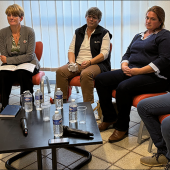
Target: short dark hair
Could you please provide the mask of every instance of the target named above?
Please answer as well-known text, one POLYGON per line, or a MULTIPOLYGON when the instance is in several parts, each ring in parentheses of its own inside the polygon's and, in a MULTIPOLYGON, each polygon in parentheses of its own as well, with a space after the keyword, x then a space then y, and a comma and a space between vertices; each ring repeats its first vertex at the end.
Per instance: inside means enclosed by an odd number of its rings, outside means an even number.
POLYGON ((164 9, 159 6, 154 6, 150 8, 149 8, 147 12, 146 13, 147 16, 147 13, 151 11, 155 13, 156 14, 158 18, 161 23, 160 27, 159 28, 159 29, 163 29, 164 28, 165 16, 165 11, 163 10, 164 9))
POLYGON ((89 9, 88 10, 86 13, 85 17, 89 16, 87 15, 97 16, 97 17, 100 21, 102 17, 102 12, 96 7, 92 7, 89 9))

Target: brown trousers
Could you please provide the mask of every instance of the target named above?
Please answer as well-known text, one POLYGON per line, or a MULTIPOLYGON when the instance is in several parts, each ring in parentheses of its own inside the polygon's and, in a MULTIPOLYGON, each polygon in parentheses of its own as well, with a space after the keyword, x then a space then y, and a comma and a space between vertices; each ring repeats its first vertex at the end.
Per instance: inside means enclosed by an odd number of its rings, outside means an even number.
POLYGON ((75 72, 72 72, 68 70, 68 64, 67 64, 63 66, 58 68, 56 72, 56 80, 57 88, 60 88, 63 93, 63 99, 67 99, 68 83, 69 79, 70 79, 76 76, 80 75, 80 80, 82 91, 83 97, 83 101, 85 102, 89 102, 94 103, 93 88, 94 90, 94 79, 97 75, 101 73, 100 67, 97 65, 92 65, 84 69, 83 70, 79 64, 77 64, 79 69, 75 72))

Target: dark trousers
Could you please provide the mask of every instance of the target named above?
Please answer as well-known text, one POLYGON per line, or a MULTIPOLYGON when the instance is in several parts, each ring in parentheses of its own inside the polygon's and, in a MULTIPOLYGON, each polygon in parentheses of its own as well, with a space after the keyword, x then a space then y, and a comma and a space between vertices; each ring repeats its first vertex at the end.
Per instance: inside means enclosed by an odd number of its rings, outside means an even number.
POLYGON ((165 118, 162 122, 162 124, 161 125, 158 119, 158 117, 159 115, 170 114, 170 93, 167 93, 167 94, 149 98, 143 100, 139 102, 138 107, 137 105, 138 112, 146 127, 154 143, 158 150, 158 153, 162 153, 167 156, 167 157, 170 161, 170 117, 165 118), (168 152, 167 154, 167 150, 168 148, 168 152))
POLYGON ((121 69, 113 71, 112 71, 99 74, 95 79, 95 83, 97 91, 99 98, 99 100, 104 118, 104 122, 111 122, 117 120, 117 122, 114 128, 120 131, 124 131, 128 130, 129 126, 130 117, 129 117, 132 104, 133 98, 136 95, 147 93, 151 93, 160 92, 166 91, 168 88, 168 81, 164 79, 158 78, 154 73, 141 75, 134 76, 130 77, 125 75, 121 69), (113 90, 116 89, 116 102, 118 111, 118 115, 117 115, 112 103, 112 90, 113 90))
POLYGON ((22 94, 25 90, 29 90, 32 94, 33 92, 33 87, 32 80, 32 76, 39 72, 38 71, 36 68, 33 73, 30 72, 26 70, 22 70, 12 71, 1 70, 0 73, 0 91, 1 97, 2 107, 6 107, 4 106, 8 105, 9 98, 11 91, 12 85, 15 83, 19 83, 20 85, 20 94, 22 94))

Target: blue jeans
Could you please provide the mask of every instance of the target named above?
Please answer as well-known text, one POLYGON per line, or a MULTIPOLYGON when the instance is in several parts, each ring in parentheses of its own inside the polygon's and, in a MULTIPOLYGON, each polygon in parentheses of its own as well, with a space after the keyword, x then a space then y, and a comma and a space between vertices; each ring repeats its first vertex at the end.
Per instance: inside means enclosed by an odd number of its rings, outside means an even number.
POLYGON ((162 122, 162 124, 159 123, 158 116, 161 115, 170 114, 170 93, 167 93, 167 94, 149 98, 143 100, 139 102, 138 107, 137 105, 138 112, 146 127, 154 143, 158 150, 158 153, 162 153, 167 156, 167 157, 170 161, 170 117, 165 118, 162 122))
POLYGON ((162 92, 168 90, 168 84, 167 80, 159 78, 153 73, 149 74, 139 75, 130 77, 125 75, 121 69, 113 71, 111 71, 102 73, 95 77, 95 83, 103 115, 104 119, 104 122, 112 122, 116 120, 117 120, 117 122, 114 128, 120 131, 127 131, 129 127, 129 125, 130 117, 129 117, 133 99, 133 97, 140 94, 149 93, 162 92), (116 88, 116 101, 118 112, 118 116, 112 104, 112 90, 116 88))

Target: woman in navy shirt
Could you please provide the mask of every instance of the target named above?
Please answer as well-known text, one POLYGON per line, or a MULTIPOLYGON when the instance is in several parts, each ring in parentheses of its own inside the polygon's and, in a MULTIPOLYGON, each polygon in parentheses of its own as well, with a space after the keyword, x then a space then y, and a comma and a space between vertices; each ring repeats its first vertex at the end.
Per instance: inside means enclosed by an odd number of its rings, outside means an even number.
POLYGON ((103 122, 98 126, 100 131, 106 130, 110 125, 114 124, 115 129, 113 133, 109 138, 109 142, 113 143, 122 140, 128 133, 130 117, 129 118, 133 97, 140 94, 149 93, 153 93, 167 91, 168 89, 170 74, 170 32, 164 29, 165 13, 161 7, 157 6, 152 6, 146 13, 146 18, 145 25, 147 30, 145 32, 137 34, 132 41, 122 59, 121 64, 121 69, 100 74, 95 79, 95 83, 102 111, 103 117, 103 122), (117 115, 113 106, 112 101, 112 90, 116 89, 116 101, 118 113, 117 115))

